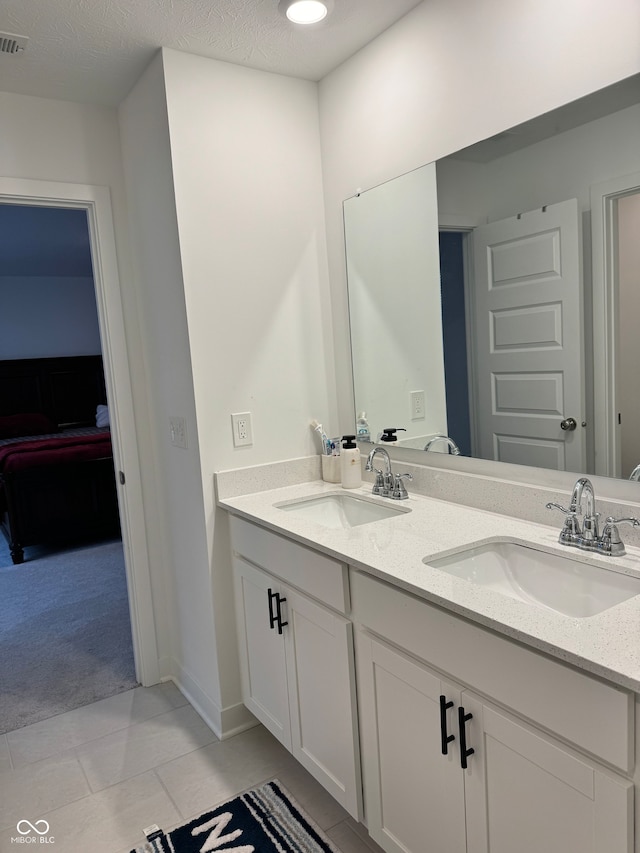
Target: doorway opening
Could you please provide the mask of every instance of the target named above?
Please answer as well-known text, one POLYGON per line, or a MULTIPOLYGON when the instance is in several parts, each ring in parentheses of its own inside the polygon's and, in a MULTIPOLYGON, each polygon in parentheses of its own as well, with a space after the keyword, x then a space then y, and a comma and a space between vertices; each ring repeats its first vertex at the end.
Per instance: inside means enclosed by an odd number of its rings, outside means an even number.
POLYGON ((0 203, 69 209, 82 211, 88 226, 95 297, 103 356, 104 376, 109 413, 114 466, 118 476, 117 485, 126 578, 126 586, 137 681, 146 687, 160 681, 160 673, 151 587, 151 581, 134 410, 117 261, 115 238, 109 190, 105 187, 0 177, 0 203))
POLYGON ((0 320, 0 369, 3 391, 0 401, 0 559, 0 583, 2 587, 3 682, 5 697, 0 714, 0 731, 11 731, 136 686, 126 575, 115 480, 89 232, 86 210, 0 202, 0 288, 3 311, 0 320))
POLYGON ((466 232, 439 230, 439 252, 442 318, 443 348, 446 398, 447 433, 456 443, 462 455, 472 457, 467 334, 467 315, 465 290, 466 232))

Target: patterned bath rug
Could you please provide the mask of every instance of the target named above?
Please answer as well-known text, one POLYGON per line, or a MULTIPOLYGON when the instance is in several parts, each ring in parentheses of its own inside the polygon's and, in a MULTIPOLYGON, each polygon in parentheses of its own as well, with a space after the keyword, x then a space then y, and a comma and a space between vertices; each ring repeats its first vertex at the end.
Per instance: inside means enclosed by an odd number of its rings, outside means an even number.
POLYGON ((274 780, 259 787, 246 792, 166 834, 159 829, 154 832, 149 832, 147 841, 130 853, 209 853, 213 851, 228 851, 232 853, 339 853, 336 847, 329 841, 278 780, 274 780))

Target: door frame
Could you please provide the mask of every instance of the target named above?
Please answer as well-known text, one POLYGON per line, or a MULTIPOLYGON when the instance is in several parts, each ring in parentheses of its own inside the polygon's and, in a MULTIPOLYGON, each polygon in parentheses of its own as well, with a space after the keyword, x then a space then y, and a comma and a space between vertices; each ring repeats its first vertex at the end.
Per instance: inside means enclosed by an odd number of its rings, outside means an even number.
POLYGON ((592 257, 593 316, 593 379, 595 474, 610 477, 620 477, 620 449, 619 430, 616 420, 617 411, 616 366, 618 275, 617 201, 622 197, 640 192, 640 172, 636 172, 590 186, 592 257))
POLYGON ((108 403, 110 410, 111 435, 116 472, 126 472, 126 486, 117 478, 117 484, 136 676, 141 685, 149 686, 160 681, 160 673, 143 502, 141 476, 125 330, 110 193, 109 187, 5 177, 0 177, 0 202, 34 206, 85 209, 87 213, 96 300, 108 403))

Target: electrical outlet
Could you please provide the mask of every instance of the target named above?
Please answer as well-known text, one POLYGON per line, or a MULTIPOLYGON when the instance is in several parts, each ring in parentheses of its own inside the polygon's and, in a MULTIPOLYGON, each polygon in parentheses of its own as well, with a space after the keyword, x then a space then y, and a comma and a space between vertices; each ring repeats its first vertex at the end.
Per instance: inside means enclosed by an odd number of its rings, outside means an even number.
POLYGON ((418 391, 414 391, 410 392, 411 419, 414 420, 423 419, 425 416, 425 392, 422 390, 418 391))
POLYGON ((169 421, 170 431, 170 439, 172 445, 186 449, 187 447, 186 419, 182 417, 170 417, 169 421))
POLYGON ((253 445, 251 415, 250 412, 231 414, 232 421, 233 439, 235 447, 248 446, 253 445))

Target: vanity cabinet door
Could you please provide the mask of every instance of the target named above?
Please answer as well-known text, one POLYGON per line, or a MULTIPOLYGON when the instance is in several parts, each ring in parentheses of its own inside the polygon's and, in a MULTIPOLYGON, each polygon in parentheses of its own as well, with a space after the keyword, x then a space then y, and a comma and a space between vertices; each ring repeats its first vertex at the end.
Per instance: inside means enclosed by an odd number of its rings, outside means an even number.
POLYGON ((273 735, 291 751, 291 740, 284 632, 280 633, 277 626, 277 600, 275 596, 285 597, 282 586, 267 574, 238 557, 233 558, 235 592, 243 698, 244 704, 273 735))
POLYGON ((355 819, 361 819, 362 805, 356 702, 352 624, 349 620, 287 587, 285 639, 293 755, 355 819))
POLYGON ((463 691, 461 705, 472 717, 467 724, 467 742, 474 752, 469 758, 469 769, 464 776, 467 808, 468 853, 541 853, 631 853, 633 846, 633 785, 628 781, 591 763, 549 736, 488 704, 469 691, 463 691))
POLYGON ((360 630, 356 635, 359 697, 364 776, 365 805, 369 834, 387 853, 423 853, 427 850, 441 853, 464 853, 466 845, 464 779, 458 748, 457 719, 460 691, 456 685, 445 682, 435 672, 360 630), (444 744, 452 734, 455 738, 446 743, 447 755, 443 754, 444 744), (447 707, 441 707, 441 695, 447 707))
POLYGON ((356 820, 362 819, 362 800, 352 630, 351 623, 342 616, 276 580, 269 574, 236 556, 233 561, 243 699, 245 705, 356 820))

